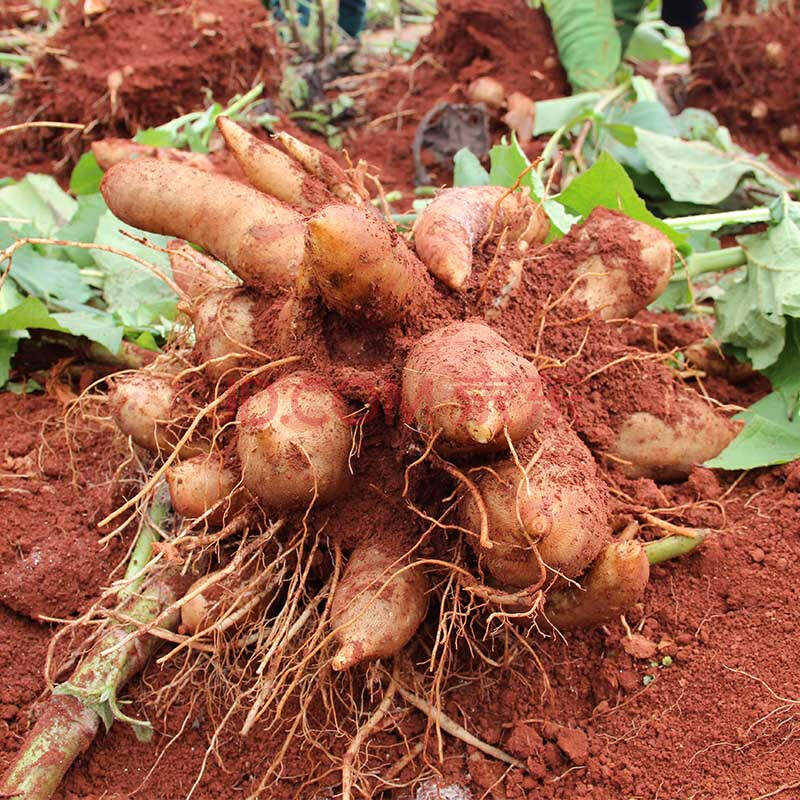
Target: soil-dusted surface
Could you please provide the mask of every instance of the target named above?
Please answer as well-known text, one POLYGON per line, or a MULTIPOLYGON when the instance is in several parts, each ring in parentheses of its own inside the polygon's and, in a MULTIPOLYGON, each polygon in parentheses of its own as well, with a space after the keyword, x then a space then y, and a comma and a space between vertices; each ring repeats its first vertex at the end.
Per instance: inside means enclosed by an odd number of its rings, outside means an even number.
POLYGON ((163 0, 114 0, 105 13, 86 19, 81 4, 63 3, 64 23, 16 85, 12 105, 0 113, 0 124, 42 120, 87 124, 86 132, 51 129, 6 136, 0 139, 0 158, 5 174, 19 174, 36 169, 46 169, 46 156, 65 169, 88 147, 88 141, 105 136, 131 136, 138 128, 161 124, 207 104, 209 94, 222 103, 263 80, 266 98, 274 94, 282 78, 283 55, 263 5, 257 0, 226 2, 222 0, 194 0, 180 5, 163 0))
MULTIPOLYGON (((655 568, 644 602, 626 615, 630 636, 621 622, 561 639, 529 637, 541 664, 519 649, 506 670, 484 671, 482 680, 450 681, 443 697, 444 710, 486 741, 509 750, 524 761, 527 769, 510 769, 445 736, 440 764, 436 736, 427 741, 423 772, 440 771, 447 782, 463 783, 475 797, 517 798, 632 797, 756 798, 798 778, 779 766, 798 762, 794 698, 800 698, 794 651, 800 546, 800 476, 793 466, 747 475, 733 487, 733 478, 697 468, 688 481, 671 485, 609 477, 614 500, 629 511, 650 509, 679 523, 716 530, 697 553, 674 564, 655 568)), ((37 615, 73 614, 83 609, 121 554, 97 549, 96 514, 80 514, 87 505, 101 513, 108 509, 109 434, 87 433, 75 457, 87 483, 81 484, 66 467, 64 445, 56 427, 48 427, 52 461, 40 461, 38 424, 60 410, 51 400, 1 396, 3 433, 14 450, 4 469, 3 515, 14 537, 5 557, 12 575, 25 563, 26 543, 33 540, 52 557, 14 597, 6 639, 15 648, 1 677, 9 730, 3 741, 4 760, 10 757, 36 712, 31 703, 40 689, 44 642, 51 630, 30 620, 37 615), (69 605, 59 590, 75 559, 74 543, 79 541, 86 586, 66 585, 79 602, 69 605), (44 486, 35 502, 21 503, 12 490, 23 480, 28 491, 44 486), (66 547, 62 523, 42 526, 40 518, 70 513, 66 547), (94 497, 88 483, 105 492, 94 497)), ((212 798, 253 791, 283 741, 284 719, 271 729, 261 724, 242 740, 231 726, 205 759, 222 707, 201 701, 204 672, 177 694, 166 712, 153 710, 153 692, 176 678, 183 662, 169 661, 163 669, 154 663, 125 693, 130 715, 150 717, 159 733, 150 743, 138 743, 131 728, 118 724, 94 743, 68 774, 58 797, 131 796, 168 799, 185 796, 200 776, 193 797, 212 798)), ((348 548, 347 532, 397 531, 403 506, 395 504, 403 471, 385 452, 388 427, 368 427, 357 473, 369 475, 371 486, 309 521, 312 526, 328 517, 327 530, 348 548)), ((530 323, 545 295, 556 296, 568 280, 567 261, 581 254, 563 245, 540 262, 535 275, 525 278, 515 306, 509 307, 505 334, 528 345, 539 326, 530 323)), ((424 718, 396 699, 391 723, 371 738, 373 758, 387 770, 424 732, 424 718)), ((285 753, 281 783, 266 791, 273 798, 306 797, 305 780, 320 769, 316 753, 299 742, 285 753)), ((478 300, 492 248, 476 261, 476 272, 463 298, 441 304, 440 317, 461 314, 478 300)), ((665 316, 666 346, 685 346, 703 332, 665 316)), ((340 756, 353 730, 342 716, 343 730, 326 729, 316 741, 340 756)), ((415 797, 420 763, 402 769, 394 798, 415 797)), ((546 350, 565 357, 575 343, 547 327, 546 350)), ((648 375, 627 371, 639 381, 637 399, 657 406, 656 385, 642 381, 648 375)), ((343 360, 344 334, 329 327, 330 359, 343 360)), ((390 343, 374 341, 352 363, 364 367, 390 343)), ((354 681, 369 698, 370 667, 354 669, 354 681)), ((605 393, 632 395, 630 383, 602 386, 605 393)), ((430 469, 425 477, 433 494, 442 478, 430 469)), ((740 390, 727 386, 725 402, 735 402, 740 390)), ((759 389, 744 388, 740 402, 749 402, 759 389)), ((500 257, 495 266, 498 282, 506 266, 500 257)), ((307 720, 313 725, 321 720, 315 707, 307 720)), ((422 328, 435 324, 434 317, 419 318, 422 328)), ((568 306, 557 311, 561 318, 575 312, 568 306)), ((591 330, 602 346, 604 337, 594 325, 591 330)), ((646 329, 655 319, 645 314, 641 320, 646 329)), ((324 352, 316 362, 325 369, 324 352)))
MULTIPOLYGON (((617 798, 755 798, 799 779, 789 766, 800 761, 796 714, 800 690, 793 641, 799 632, 796 610, 800 580, 800 476, 792 465, 747 476, 730 492, 731 479, 698 468, 687 483, 657 487, 647 480, 621 486, 647 508, 683 507, 679 516, 686 523, 720 529, 698 553, 670 566, 656 567, 643 606, 627 616, 629 624, 652 644, 627 639, 621 624, 536 645, 551 686, 546 692, 538 668, 530 658, 520 659, 494 682, 460 687, 449 695, 444 708, 489 741, 502 745, 526 761, 529 773, 505 768, 445 737, 444 774, 449 781, 462 781, 477 798, 488 789, 492 797, 617 798), (669 666, 651 667, 666 656, 673 660, 669 666)), ((63 615, 81 609, 121 554, 97 549, 94 509, 104 504, 90 484, 103 482, 103 473, 89 480, 90 486, 73 483, 58 434, 46 435, 58 455, 39 472, 40 425, 60 411, 56 403, 43 398, 0 395, 3 450, 2 508, 4 573, 23 569, 34 546, 46 555, 11 600, 4 580, 0 674, 4 764, 27 729, 35 697, 44 687, 41 671, 51 627, 31 620, 30 614, 63 615), (72 576, 76 559, 80 565, 80 584, 72 576)), ((190 712, 185 732, 171 744, 168 735, 140 744, 129 727, 119 724, 96 741, 70 772, 58 797, 129 796, 146 778, 158 751, 164 754, 137 797, 174 798, 186 795, 199 771, 212 729, 206 710, 178 704, 170 713, 170 731, 190 712)), ((214 798, 247 788, 273 756, 270 738, 257 730, 245 741, 230 738, 208 762, 194 798, 214 798)), ((153 666, 124 695, 135 700, 128 713, 145 714, 137 700, 172 675, 153 666)), ((303 774, 301 753, 293 753, 287 773, 303 774)), ((87 442, 83 467, 90 476, 93 446, 87 442)), ((428 751, 431 765, 436 766, 435 738, 428 751)), ((396 797, 413 797, 414 786, 398 791, 396 797)))
POLYGON ((775 4, 768 12, 757 14, 746 10, 724 13, 707 24, 702 40, 692 47, 692 79, 688 104, 705 108, 715 114, 721 123, 729 127, 736 141, 750 151, 768 153, 780 167, 797 172, 800 153, 800 68, 794 55, 800 36, 800 22, 793 1, 775 4))
MULTIPOLYGON (((351 129, 351 137, 345 142, 349 152, 379 167, 379 175, 385 188, 409 191, 413 187, 414 169, 411 152, 414 135, 423 116, 439 102, 467 103, 465 91, 471 81, 482 76, 492 76, 502 83, 507 93, 520 92, 536 100, 568 94, 566 78, 558 60, 549 22, 543 10, 530 8, 524 0, 499 3, 489 1, 446 0, 440 3, 431 33, 423 39, 409 64, 399 64, 370 79, 364 101, 368 114, 363 125, 351 129)), ((422 152, 422 162, 429 170, 433 185, 445 185, 451 178, 451 166, 433 163, 428 153, 422 152)), ((500 111, 493 122, 497 131, 508 131, 499 121, 500 111)))

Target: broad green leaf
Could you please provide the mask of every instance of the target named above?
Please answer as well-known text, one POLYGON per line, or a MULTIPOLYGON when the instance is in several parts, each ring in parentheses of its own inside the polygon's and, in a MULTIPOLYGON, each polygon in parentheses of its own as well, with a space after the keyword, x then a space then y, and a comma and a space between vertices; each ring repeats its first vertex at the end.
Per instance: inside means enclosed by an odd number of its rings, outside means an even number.
POLYGON ((787 343, 786 336, 787 316, 800 318, 800 229, 790 213, 764 233, 738 237, 738 241, 744 250, 748 260, 747 265, 724 278, 720 283, 725 293, 717 302, 715 336, 722 341, 744 349, 754 368, 764 370, 777 362, 787 343))
POLYGON ((27 379, 23 382, 10 382, 6 383, 4 389, 13 394, 27 394, 45 390, 35 379, 27 379))
POLYGON ((665 233, 677 247, 685 242, 685 236, 677 232, 657 218, 648 210, 643 200, 637 195, 630 178, 622 167, 608 153, 602 153, 591 168, 577 177, 555 198, 567 208, 578 214, 584 219, 598 206, 620 211, 632 218, 649 224, 665 233))
POLYGON ((462 148, 454 155, 454 172, 453 185, 458 187, 465 186, 476 186, 487 185, 491 182, 489 174, 481 164, 478 158, 467 148, 462 148))
MULTIPOLYGON (((151 271, 124 256, 98 250, 91 250, 92 257, 99 268, 105 273, 104 294, 109 310, 118 312, 127 325, 131 319, 137 319, 142 325, 158 319, 162 309, 174 308, 177 299, 173 292, 151 271)), ((166 247, 169 237, 145 233, 124 223, 114 216, 109 209, 100 216, 95 241, 134 255, 155 266, 168 275, 172 275, 166 254, 147 247, 123 235, 119 230, 124 230, 139 236, 145 236, 156 245, 166 247)))
POLYGON ((70 312, 51 314, 40 299, 33 297, 27 297, 19 304, 0 314, 0 331, 14 331, 34 329, 52 330, 86 337, 98 342, 113 352, 118 352, 122 339, 123 329, 115 324, 110 314, 85 312, 70 312))
POLYGON ((86 152, 81 156, 73 170, 70 177, 70 190, 75 196, 87 195, 91 195, 98 192, 103 173, 92 152, 86 152))
MULTIPOLYGON (((676 126, 666 107, 658 101, 638 101, 623 111, 613 122, 674 137, 678 135, 676 126)), ((633 139, 631 146, 636 146, 636 131, 631 131, 633 139)))
POLYGON ((82 304, 91 298, 92 292, 89 286, 84 283, 78 266, 70 261, 61 260, 44 257, 30 247, 18 249, 13 258, 12 266, 9 274, 26 293, 47 301, 51 299, 66 301, 72 304, 82 304))
POLYGON ((686 141, 637 127, 637 148, 647 166, 659 179, 674 200, 703 204, 718 204, 730 196, 743 176, 762 173, 760 165, 748 154, 722 152, 707 142, 697 141, 686 141))
MULTIPOLYGON (((63 191, 53 177, 44 175, 30 174, 18 182, 0 189, 0 216, 27 220, 41 237, 50 237, 72 217, 77 207, 76 201, 63 191)), ((15 230, 20 231, 20 223, 11 223, 15 230)))
MULTIPOLYGON (((94 241, 100 217, 107 207, 103 198, 98 192, 94 194, 85 194, 78 197, 78 209, 70 220, 58 233, 58 238, 65 240, 90 243, 94 241)), ((81 267, 87 267, 94 263, 90 250, 82 248, 62 248, 68 258, 81 267)))
POLYGON ((568 123, 582 112, 591 110, 602 96, 602 92, 592 92, 575 93, 571 96, 540 101, 535 103, 535 110, 533 135, 537 136, 548 133, 552 133, 568 123))
POLYGON ((641 61, 653 61, 677 63, 686 63, 689 58, 689 50, 684 41, 682 31, 678 28, 674 28, 655 21, 648 21, 638 25, 632 36, 625 53, 625 59, 635 59, 641 61))
POLYGON ((707 467, 730 470, 747 469, 786 463, 800 458, 800 420, 791 417, 784 397, 778 392, 773 392, 734 418, 746 420, 746 426, 733 441, 715 458, 705 463, 707 467))
POLYGON ((797 409, 800 392, 800 319, 788 319, 787 323, 784 348, 776 362, 764 370, 772 385, 773 389, 781 393, 793 412, 797 409))

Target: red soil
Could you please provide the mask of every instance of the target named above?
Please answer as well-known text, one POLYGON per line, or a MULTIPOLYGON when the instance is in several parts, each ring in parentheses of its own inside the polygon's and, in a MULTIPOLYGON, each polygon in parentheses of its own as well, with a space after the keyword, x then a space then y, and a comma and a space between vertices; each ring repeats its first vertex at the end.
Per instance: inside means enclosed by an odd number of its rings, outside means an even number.
POLYGON ((260 0, 195 0, 179 6, 165 0, 113 0, 108 11, 87 21, 82 14, 82 4, 64 3, 61 11, 67 18, 62 28, 48 41, 48 48, 18 82, 12 106, 0 115, 0 125, 37 120, 75 122, 89 126, 86 132, 47 130, 5 136, 0 141, 0 161, 4 174, 22 174, 35 168, 52 172, 47 166, 68 168, 88 146, 88 140, 110 136, 130 136, 140 127, 157 125, 206 105, 208 93, 222 103, 261 80, 265 83, 265 97, 274 92, 282 79, 282 52, 260 0))
POLYGON ((692 70, 694 79, 690 87, 689 104, 709 109, 731 132, 738 143, 755 153, 764 152, 770 155, 778 166, 797 173, 800 154, 800 69, 796 56, 796 49, 800 36, 800 23, 794 2, 783 2, 772 7, 765 13, 755 15, 752 11, 728 12, 708 23, 706 37, 692 48, 692 70))
MULTIPOLYGON (((530 8, 524 0, 499 3, 488 0, 446 0, 440 3, 431 33, 421 41, 411 63, 395 66, 373 79, 365 99, 368 116, 364 125, 350 130, 351 138, 345 145, 350 153, 380 167, 379 175, 385 188, 405 190, 407 197, 413 187, 414 170, 411 147, 416 129, 423 115, 440 101, 458 103, 467 102, 465 91, 469 83, 477 77, 490 76, 500 80, 508 94, 518 91, 538 100, 568 93, 565 76, 557 58, 549 22, 543 10, 530 8)), ((451 176, 448 170, 427 163, 435 185, 447 184, 451 176)), ((508 129, 497 122, 497 132, 508 129)))
MULTIPOLYGON (((685 523, 721 529, 696 554, 673 565, 655 568, 644 604, 627 621, 659 649, 651 661, 670 656, 671 666, 653 667, 650 660, 635 657, 620 624, 570 636, 568 640, 534 642, 552 686, 546 693, 538 667, 528 658, 521 658, 493 684, 464 686, 449 695, 444 708, 488 741, 504 746, 527 762, 528 773, 512 769, 504 776, 500 765, 445 737, 445 776, 465 783, 478 797, 498 779, 489 796, 503 798, 643 797, 752 798, 799 779, 789 766, 800 761, 795 705, 776 698, 800 699, 793 638, 798 634, 797 604, 800 581, 800 477, 794 465, 749 475, 730 493, 731 478, 699 468, 685 484, 658 487, 648 480, 622 485, 644 507, 683 507, 677 514, 685 523)), ((102 551, 96 545, 95 510, 109 508, 103 482, 108 472, 91 464, 107 441, 100 433, 84 445, 82 466, 85 483, 74 484, 57 433, 45 437, 56 449, 39 467, 40 424, 60 411, 52 400, 3 394, 0 398, 3 466, 0 518, 4 520, 0 663, 0 731, 4 730, 0 768, 7 762, 30 724, 33 700, 44 687, 41 672, 50 626, 34 621, 37 614, 62 616, 82 609, 103 583, 120 550, 102 551), (29 570, 12 592, 7 588, 19 570, 29 570), (29 569, 35 548, 45 555, 35 569, 29 569)), ((185 796, 199 771, 212 723, 202 708, 196 707, 184 734, 167 749, 168 736, 140 744, 128 726, 116 724, 108 735, 102 734, 71 770, 58 797, 128 796, 144 781, 158 751, 167 750, 139 797, 166 798, 185 796)), ((257 730, 246 740, 228 739, 221 748, 222 761, 211 758, 194 798, 214 798, 249 788, 275 752, 272 740, 257 730)), ((144 714, 140 699, 172 675, 154 666, 124 694, 134 701, 128 713, 144 714)), ((172 732, 188 708, 179 704, 171 713, 166 727, 172 732)), ((288 771, 303 770, 301 752, 291 753, 288 771)), ((428 751, 431 765, 437 765, 434 739, 428 751)))

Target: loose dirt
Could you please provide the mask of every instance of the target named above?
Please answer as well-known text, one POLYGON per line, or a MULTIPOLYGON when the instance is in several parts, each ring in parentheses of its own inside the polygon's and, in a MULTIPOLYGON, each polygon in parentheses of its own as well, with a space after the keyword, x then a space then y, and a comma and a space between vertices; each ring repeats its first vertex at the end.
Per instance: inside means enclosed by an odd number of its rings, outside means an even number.
MULTIPOLYGON (((411 157, 412 142, 418 125, 424 114, 440 102, 467 103, 465 91, 469 83, 477 77, 490 76, 500 80, 508 94, 518 91, 538 100, 568 93, 565 75, 558 61, 549 22, 543 10, 530 8, 523 0, 500 4, 487 0, 446 0, 441 2, 431 33, 422 40, 410 63, 396 65, 370 79, 364 99, 366 115, 359 127, 351 128, 345 145, 350 153, 380 167, 379 175, 385 188, 402 190, 408 197, 413 187, 414 166, 411 157)), ((450 165, 434 164, 423 152, 423 161, 435 185, 444 185, 452 178, 450 165)), ((493 120, 494 130, 507 132, 507 128, 499 122, 500 111, 493 120)))
POLYGON ((748 10, 730 11, 709 22, 702 40, 692 47, 692 66, 693 80, 690 85, 689 104, 708 109, 715 114, 721 123, 729 127, 735 140, 746 149, 769 154, 779 166, 797 173, 800 153, 800 96, 796 88, 800 79, 800 68, 793 53, 800 38, 800 23, 794 2, 783 2, 772 6, 766 13, 755 14, 748 10))
POLYGON ((282 78, 283 54, 260 0, 243 0, 233 3, 222 0, 195 0, 179 6, 165 0, 115 0, 103 14, 86 19, 81 4, 63 3, 65 22, 16 85, 12 106, 0 114, 0 125, 37 120, 72 122, 88 125, 85 132, 48 130, 9 135, 0 139, 0 160, 4 174, 21 174, 34 168, 44 169, 48 157, 59 174, 67 170, 87 147, 90 140, 107 136, 131 136, 139 128, 161 124, 187 112, 202 108, 210 97, 223 103, 262 80, 267 98, 275 92, 282 78))

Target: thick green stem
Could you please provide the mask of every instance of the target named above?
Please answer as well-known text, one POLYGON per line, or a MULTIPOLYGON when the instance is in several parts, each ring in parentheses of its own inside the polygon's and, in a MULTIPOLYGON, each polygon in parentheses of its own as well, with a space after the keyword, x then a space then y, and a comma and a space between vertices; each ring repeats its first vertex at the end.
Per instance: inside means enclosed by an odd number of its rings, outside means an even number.
MULTIPOLYGON (((181 596, 191 583, 191 577, 181 575, 178 568, 167 568, 143 581, 138 594, 131 594, 118 605, 117 612, 119 616, 135 622, 112 623, 83 658, 68 682, 57 687, 35 726, 26 739, 0 783, 0 796, 28 800, 46 800, 53 795, 73 760, 90 745, 102 719, 108 727, 115 718, 125 718, 117 706, 117 694, 127 681, 142 669, 163 640, 148 634, 126 640, 139 626, 151 622, 181 596)), ((175 612, 160 622, 162 627, 176 630, 179 620, 179 612, 175 612)), ((153 521, 169 509, 153 509, 153 521)), ((144 539, 153 535, 151 528, 144 539)))
POLYGON ((749 224, 769 221, 771 216, 770 210, 765 207, 754 207, 754 208, 670 218, 666 218, 662 221, 674 228, 684 230, 692 229, 705 230, 717 230, 723 226, 737 224, 749 224))
POLYGON ((644 544, 644 550, 651 565, 658 564, 671 559, 676 558, 690 552, 697 547, 706 539, 708 534, 707 530, 697 529, 694 536, 672 535, 644 544))
POLYGON ((742 247, 736 246, 713 251, 692 254, 687 260, 687 268, 675 270, 672 281, 693 279, 703 274, 722 271, 742 266, 747 263, 747 257, 742 247))

